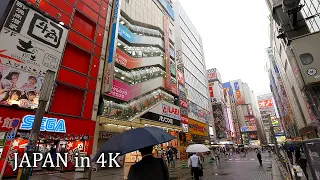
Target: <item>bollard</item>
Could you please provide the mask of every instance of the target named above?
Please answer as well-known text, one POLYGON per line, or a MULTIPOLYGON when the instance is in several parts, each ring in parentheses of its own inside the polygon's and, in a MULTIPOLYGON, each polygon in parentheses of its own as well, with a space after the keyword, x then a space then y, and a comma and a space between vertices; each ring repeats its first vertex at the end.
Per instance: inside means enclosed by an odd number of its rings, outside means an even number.
POLYGON ((185 169, 186 167, 185 161, 183 159, 182 164, 182 168, 185 169))

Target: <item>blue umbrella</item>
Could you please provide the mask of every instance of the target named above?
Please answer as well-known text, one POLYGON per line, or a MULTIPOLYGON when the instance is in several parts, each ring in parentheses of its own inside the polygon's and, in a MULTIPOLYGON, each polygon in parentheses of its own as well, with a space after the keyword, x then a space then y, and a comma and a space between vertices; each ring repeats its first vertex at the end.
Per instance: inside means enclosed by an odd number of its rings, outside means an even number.
POLYGON ((124 154, 138 150, 142 148, 159 144, 167 142, 176 138, 163 130, 159 128, 155 127, 145 127, 141 128, 138 128, 129 130, 122 133, 114 136, 104 143, 97 153, 93 159, 93 161, 97 161, 101 154, 104 153, 120 153, 120 155, 124 155, 124 154))

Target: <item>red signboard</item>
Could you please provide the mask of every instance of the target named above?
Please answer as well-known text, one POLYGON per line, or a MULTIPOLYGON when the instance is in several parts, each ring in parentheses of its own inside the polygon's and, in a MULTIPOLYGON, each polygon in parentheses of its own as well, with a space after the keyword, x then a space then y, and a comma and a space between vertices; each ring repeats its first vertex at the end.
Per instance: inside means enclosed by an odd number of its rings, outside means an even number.
POLYGON ((186 101, 182 100, 180 100, 180 106, 186 108, 188 108, 188 103, 186 101))
POLYGON ((186 116, 181 115, 181 122, 184 124, 188 124, 188 117, 186 116))
POLYGON ((258 103, 259 104, 259 108, 266 108, 273 107, 273 103, 272 99, 268 99, 266 100, 259 100, 258 103))
POLYGON ((211 99, 212 98, 214 98, 214 95, 213 86, 209 86, 209 91, 211 99))
POLYGON ((178 69, 177 72, 177 76, 178 82, 182 85, 184 85, 185 81, 184 83, 184 76, 178 69))
POLYGON ((211 71, 209 72, 208 73, 208 80, 212 80, 217 79, 216 72, 215 71, 211 71))

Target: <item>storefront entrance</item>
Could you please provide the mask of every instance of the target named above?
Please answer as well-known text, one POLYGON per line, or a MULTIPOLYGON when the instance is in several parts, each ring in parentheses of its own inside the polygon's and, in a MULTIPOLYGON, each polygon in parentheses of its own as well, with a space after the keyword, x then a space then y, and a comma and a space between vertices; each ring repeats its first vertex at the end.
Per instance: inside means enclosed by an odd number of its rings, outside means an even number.
MULTIPOLYGON (((42 121, 40 132, 36 148, 38 152, 43 154, 44 156, 48 153, 54 156, 58 153, 68 153, 67 167, 55 168, 42 168, 43 162, 39 162, 36 168, 33 168, 33 175, 65 171, 69 171, 78 170, 73 166, 75 165, 74 158, 76 156, 87 156, 91 155, 92 151, 95 122, 90 120, 82 120, 73 118, 51 115, 46 114, 42 121)), ((0 108, 1 119, 12 120, 10 121, 18 120, 18 125, 15 132, 12 136, 8 136, 8 129, 6 132, 1 129, 0 135, 3 136, 0 142, 4 142, 2 148, 7 145, 7 151, 3 151, 1 155, 1 160, 5 160, 7 156, 7 162, 2 167, 4 171, 3 177, 9 177, 16 176, 19 170, 13 171, 15 161, 20 161, 23 156, 28 142, 29 134, 33 124, 34 118, 33 112, 29 111, 18 110, 10 108, 0 108), (18 159, 14 159, 14 153, 18 153, 18 159), (6 136, 6 140, 2 139, 6 136)))

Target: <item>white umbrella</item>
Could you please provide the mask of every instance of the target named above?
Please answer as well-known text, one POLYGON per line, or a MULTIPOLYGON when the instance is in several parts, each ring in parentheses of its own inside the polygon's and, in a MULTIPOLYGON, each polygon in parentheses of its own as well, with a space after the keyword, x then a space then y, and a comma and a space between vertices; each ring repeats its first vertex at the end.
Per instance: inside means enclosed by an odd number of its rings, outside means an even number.
POLYGON ((206 152, 210 151, 210 149, 204 145, 202 144, 194 144, 190 145, 187 147, 186 152, 195 152, 193 153, 200 152, 206 152))

